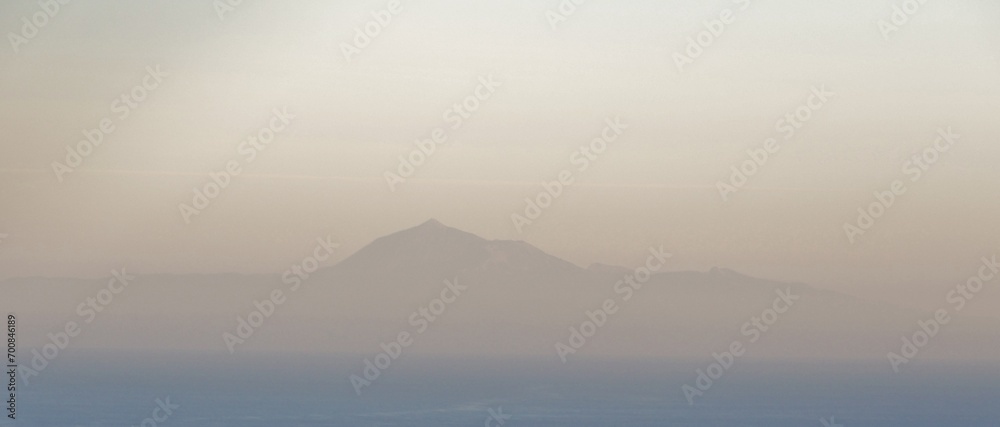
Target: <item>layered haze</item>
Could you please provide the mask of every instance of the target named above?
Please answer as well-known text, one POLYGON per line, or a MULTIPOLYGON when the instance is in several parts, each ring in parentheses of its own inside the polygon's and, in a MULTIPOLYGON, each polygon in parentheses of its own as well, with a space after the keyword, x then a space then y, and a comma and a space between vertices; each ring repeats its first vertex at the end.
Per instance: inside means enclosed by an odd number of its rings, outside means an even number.
MULTIPOLYGON (((0 234, 0 277, 98 277, 123 266, 143 275, 168 274, 276 273, 299 258, 316 236, 335 234, 344 249, 333 256, 340 260, 372 240, 432 217, 487 238, 525 240, 575 263, 637 264, 645 247, 664 242, 676 252, 673 268, 703 271, 718 265, 756 276, 812 284, 858 297, 935 310, 951 288, 974 272, 981 257, 993 255, 1000 232, 994 215, 1000 208, 991 183, 998 181, 995 112, 998 106, 998 6, 988 1, 930 1, 886 41, 876 24, 893 14, 893 2, 752 2, 745 12, 732 2, 588 2, 553 31, 547 15, 559 2, 522 0, 498 3, 478 0, 409 2, 372 44, 347 62, 342 49, 382 2, 245 2, 220 18, 213 4, 193 1, 68 3, 29 43, 0 51, 0 122, 5 134, 0 162, 0 234), (841 227, 901 175, 904 162, 934 141, 938 127, 952 127, 963 137, 859 242, 851 244, 841 227), (739 192, 723 203, 716 186, 774 131, 775 122, 807 100, 811 87, 820 85, 837 94, 739 192), (570 164, 570 154, 599 135, 607 117, 620 117, 630 128, 532 225, 519 233, 510 217, 570 164), (475 90, 480 75, 503 82, 495 94, 406 182, 391 192, 384 176, 415 148, 412 142, 447 124, 441 114, 475 90), (244 159, 237 151, 242 140, 267 124, 273 109, 285 107, 297 117, 207 209, 187 224, 178 208, 232 159, 244 159), (738 11, 737 21, 682 73, 672 57, 726 6, 738 11), (109 116, 117 128, 74 172, 57 179, 51 163, 65 160, 67 148, 109 116), (128 118, 119 122, 109 104, 143 80, 147 67, 159 65, 168 77, 128 118)), ((30 1, 0 5, 3 28, 16 34, 38 6, 30 1)), ((1000 299, 984 295, 967 309, 977 315, 997 317, 1000 299)))
MULTIPOLYGON (((408 354, 451 356, 560 358, 556 343, 568 343, 570 332, 612 300, 616 308, 606 313, 600 329, 573 357, 699 359, 734 340, 767 342, 753 350, 753 358, 819 360, 883 360, 902 336, 911 335, 918 322, 934 318, 934 313, 846 295, 804 284, 754 278, 728 269, 714 268, 708 271, 672 271, 672 254, 659 245, 639 253, 663 270, 646 277, 632 268, 597 264, 582 268, 520 241, 488 240, 430 219, 418 226, 381 237, 340 262, 309 274, 302 282, 297 275, 157 275, 137 277, 108 304, 86 304, 108 286, 108 280, 12 279, 0 283, 0 290, 17 310, 25 326, 25 345, 42 347, 49 339, 45 333, 61 330, 66 321, 94 322, 73 344, 76 349, 159 352, 183 350, 207 354, 252 353, 364 354, 408 331, 417 336, 408 354), (255 325, 251 336, 230 347, 223 333, 237 336, 240 323, 256 310, 269 314, 262 326, 255 325), (265 302, 276 289, 284 295, 271 314, 256 303, 265 302), (785 308, 776 321, 761 322, 762 312, 774 307, 785 308), (790 307, 774 303, 778 295, 788 295, 790 307), (431 303, 438 298, 447 302, 442 314, 431 303), (442 294, 450 280, 458 291, 442 294)), ((920 353, 921 360, 996 361, 1000 356, 993 344, 1000 336, 1000 320, 967 315, 963 312, 943 327, 948 331, 920 353)))
POLYGON ((0 312, 7 322, 2 427, 110 426, 265 427, 653 426, 996 427, 1000 418, 1000 198, 995 184, 1000 181, 1000 2, 993 0, 501 0, 87 0, 10 0, 0 3, 0 312))

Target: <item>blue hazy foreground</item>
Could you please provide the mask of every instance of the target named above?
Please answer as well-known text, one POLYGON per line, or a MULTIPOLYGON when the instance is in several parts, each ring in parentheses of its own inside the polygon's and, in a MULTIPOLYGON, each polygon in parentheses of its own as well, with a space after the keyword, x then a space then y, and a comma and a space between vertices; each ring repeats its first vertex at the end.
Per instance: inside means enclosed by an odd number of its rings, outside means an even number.
POLYGON ((995 403, 1000 397, 1000 375, 995 367, 958 367, 929 363, 912 364, 910 371, 895 375, 881 363, 818 364, 741 362, 724 376, 693 406, 688 406, 679 387, 693 380, 694 370, 702 362, 586 361, 563 365, 547 360, 510 361, 402 359, 359 398, 346 378, 358 359, 353 356, 334 358, 283 356, 244 358, 209 358, 181 355, 142 360, 137 356, 86 354, 53 366, 22 392, 18 426, 91 426, 138 425, 154 410, 156 398, 167 398, 181 407, 161 425, 200 427, 313 426, 482 426, 492 407, 510 416, 507 426, 822 426, 821 417, 845 426, 997 426, 1000 412, 995 403))

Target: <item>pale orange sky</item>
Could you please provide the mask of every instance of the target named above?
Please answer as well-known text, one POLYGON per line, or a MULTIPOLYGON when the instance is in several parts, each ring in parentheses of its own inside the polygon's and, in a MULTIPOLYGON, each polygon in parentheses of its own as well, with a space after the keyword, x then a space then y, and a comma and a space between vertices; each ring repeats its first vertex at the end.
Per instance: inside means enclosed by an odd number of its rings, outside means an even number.
MULTIPOLYGON (((875 23, 890 14, 892 2, 755 2, 689 69, 679 74, 670 56, 731 2, 589 2, 553 32, 544 17, 556 1, 474 1, 409 2, 384 32, 350 64, 338 48, 381 2, 245 2, 223 21, 203 2, 71 2, 16 55, 9 46, 0 47, 0 204, 0 276, 99 276, 124 265, 138 272, 276 272, 298 258, 318 235, 337 234, 345 257, 374 238, 433 218, 488 238, 520 239, 581 265, 597 262, 634 265, 646 246, 663 242, 674 250, 677 269, 726 266, 759 276, 799 280, 874 298, 926 306, 939 304, 945 289, 973 272, 981 257, 996 253, 1000 148, 995 113, 1000 110, 999 6, 963 1, 931 1, 887 42, 875 23), (961 132, 963 139, 856 244, 849 244, 840 226, 897 178, 905 159, 934 140, 936 128, 949 126, 961 132), (722 203, 714 184, 773 132, 775 121, 805 101, 813 85, 824 85, 837 94, 730 202, 722 203), (476 89, 478 77, 493 74, 503 85, 410 182, 391 193, 382 175, 433 129, 446 125, 441 113, 476 89), (287 106, 297 117, 191 225, 184 224, 177 207, 237 154, 240 141, 266 124, 272 109, 287 106), (160 65, 170 75, 76 171, 59 183, 49 165, 65 156, 65 146, 109 116, 110 102, 142 80, 147 66, 160 65), (630 127, 523 235, 512 226, 510 216, 570 164, 570 153, 600 134, 605 118, 618 116, 630 127)), ((0 5, 0 31, 20 31, 20 17, 37 11, 35 3, 0 5)), ((1000 307, 999 292, 982 311, 1000 307)))

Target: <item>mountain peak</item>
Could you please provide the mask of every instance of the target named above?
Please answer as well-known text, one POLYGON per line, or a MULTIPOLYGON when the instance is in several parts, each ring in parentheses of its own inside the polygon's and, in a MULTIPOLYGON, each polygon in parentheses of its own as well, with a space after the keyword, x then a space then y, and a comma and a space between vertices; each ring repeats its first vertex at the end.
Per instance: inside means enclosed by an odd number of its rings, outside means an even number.
POLYGON ((478 236, 456 228, 448 226, 433 218, 431 218, 420 224, 407 229, 402 230, 384 237, 391 237, 395 236, 400 238, 407 236, 421 240, 424 240, 430 237, 442 238, 449 236, 454 239, 484 240, 478 236))
POLYGON ((431 218, 426 221, 418 226, 418 228, 436 228, 438 229, 451 228, 446 226, 434 218, 431 218))
POLYGON ((362 271, 425 271, 427 276, 454 274, 459 271, 484 268, 503 268, 513 271, 558 272, 577 271, 579 267, 549 254, 523 241, 497 240, 488 240, 474 234, 445 225, 433 218, 418 225, 378 238, 341 262, 341 267, 358 269, 362 271))

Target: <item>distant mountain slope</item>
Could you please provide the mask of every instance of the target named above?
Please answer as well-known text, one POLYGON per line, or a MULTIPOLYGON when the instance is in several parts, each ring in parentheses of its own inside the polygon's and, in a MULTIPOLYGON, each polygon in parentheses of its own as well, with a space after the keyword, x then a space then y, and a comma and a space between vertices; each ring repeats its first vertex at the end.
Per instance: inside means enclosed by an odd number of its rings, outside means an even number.
MULTIPOLYGON (((279 275, 168 275, 142 276, 101 313, 73 345, 106 348, 168 348, 177 347, 224 352, 221 333, 234 331, 238 317, 245 317, 277 288, 288 298, 242 348, 252 350, 368 353, 403 331, 414 332, 413 314, 440 297, 448 279, 466 289, 433 321, 409 351, 440 354, 527 355, 555 356, 554 343, 567 341, 571 327, 578 327, 610 298, 618 308, 580 351, 581 355, 683 358, 701 358, 726 349, 733 340, 747 340, 743 326, 772 306, 780 290, 797 296, 795 304, 764 332, 749 352, 753 357, 882 358, 889 351, 898 351, 901 337, 915 333, 917 321, 931 317, 929 313, 865 300, 796 283, 786 283, 747 276, 728 269, 715 268, 707 272, 673 271, 669 265, 629 293, 621 282, 633 269, 598 264, 584 269, 523 242, 490 240, 431 221, 377 239, 340 263, 318 271, 293 293, 279 275)), ((76 306, 105 286, 107 280, 35 279, 13 279, 0 283, 2 309, 24 314, 22 342, 29 346, 46 343, 44 334, 58 330, 68 320, 79 320, 76 306)), ((951 357, 1000 361, 1000 350, 994 344, 1000 336, 1000 324, 992 319, 957 318, 921 353, 923 357, 951 357)))
POLYGON ((490 241, 469 233, 446 226, 432 219, 420 225, 379 238, 338 264, 335 269, 373 272, 377 273, 403 271, 409 274, 418 272, 439 276, 445 276, 468 270, 498 268, 541 274, 553 271, 579 273, 583 270, 568 262, 544 252, 524 242, 499 240, 490 241))

